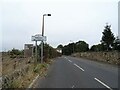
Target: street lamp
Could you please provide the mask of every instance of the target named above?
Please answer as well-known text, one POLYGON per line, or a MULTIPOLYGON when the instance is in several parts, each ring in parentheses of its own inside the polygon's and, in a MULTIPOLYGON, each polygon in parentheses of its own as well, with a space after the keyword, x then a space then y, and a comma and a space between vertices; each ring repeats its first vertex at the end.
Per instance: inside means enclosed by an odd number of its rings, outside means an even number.
MULTIPOLYGON (((43 17, 42 30, 42 36, 44 36, 44 16, 51 16, 51 14, 44 14, 43 17)), ((43 63, 43 46, 44 42, 42 40, 41 42, 41 63, 43 63)))
POLYGON ((44 14, 43 17, 42 29, 42 36, 44 36, 44 16, 51 16, 51 14, 44 14))

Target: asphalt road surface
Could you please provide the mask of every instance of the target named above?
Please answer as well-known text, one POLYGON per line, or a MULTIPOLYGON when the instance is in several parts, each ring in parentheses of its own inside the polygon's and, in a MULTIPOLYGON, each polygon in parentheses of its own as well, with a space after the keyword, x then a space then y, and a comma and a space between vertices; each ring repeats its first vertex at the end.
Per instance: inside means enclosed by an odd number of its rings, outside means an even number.
POLYGON ((48 73, 46 77, 39 80, 38 81, 36 85, 36 88, 105 88, 107 90, 115 90, 115 88, 118 88, 118 67, 116 66, 103 63, 95 61, 84 59, 72 57, 67 56, 63 56, 58 58, 57 58, 53 64, 50 67, 48 71, 48 73))

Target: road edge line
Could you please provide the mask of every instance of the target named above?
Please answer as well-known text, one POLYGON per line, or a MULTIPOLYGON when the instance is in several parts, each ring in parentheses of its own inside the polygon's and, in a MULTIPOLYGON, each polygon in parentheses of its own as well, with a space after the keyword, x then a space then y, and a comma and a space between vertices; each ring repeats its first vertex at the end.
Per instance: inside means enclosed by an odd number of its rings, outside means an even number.
POLYGON ((29 86, 28 88, 31 88, 37 79, 38 79, 39 75, 40 74, 38 74, 29 86))

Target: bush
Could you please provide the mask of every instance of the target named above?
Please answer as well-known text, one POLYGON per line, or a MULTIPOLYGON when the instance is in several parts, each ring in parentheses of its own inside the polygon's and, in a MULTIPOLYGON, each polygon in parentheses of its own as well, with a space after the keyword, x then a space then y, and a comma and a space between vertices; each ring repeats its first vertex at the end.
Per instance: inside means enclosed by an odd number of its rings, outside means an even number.
POLYGON ((39 73, 41 69, 46 68, 47 68, 48 64, 44 63, 42 64, 38 64, 34 67, 33 72, 38 73, 39 73))
POLYGON ((24 57, 23 54, 24 54, 23 50, 21 51, 17 49, 15 49, 13 48, 10 52, 9 50, 10 56, 10 58, 17 58, 15 57, 23 58, 24 57))
POLYGON ((10 55, 10 58, 16 58, 16 55, 10 55))
POLYGON ((10 88, 11 88, 15 89, 13 88, 19 88, 20 84, 20 81, 16 80, 14 80, 11 84, 10 88))

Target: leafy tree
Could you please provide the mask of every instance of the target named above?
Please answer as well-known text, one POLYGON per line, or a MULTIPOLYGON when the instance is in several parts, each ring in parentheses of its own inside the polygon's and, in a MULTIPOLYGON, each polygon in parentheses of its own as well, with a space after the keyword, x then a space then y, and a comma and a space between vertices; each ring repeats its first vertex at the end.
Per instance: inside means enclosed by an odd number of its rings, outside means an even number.
POLYGON ((119 50, 120 52, 120 39, 117 37, 116 37, 113 44, 113 49, 115 50, 119 50))
POLYGON ((74 52, 84 52, 89 50, 89 45, 84 41, 79 41, 75 43, 69 43, 69 44, 64 46, 62 50, 62 54, 66 55, 70 55, 74 52))
POLYGON ((104 51, 106 47, 102 44, 97 44, 99 45, 93 45, 90 49, 90 51, 104 51))
MULTIPOLYGON (((44 46, 44 50, 43 54, 44 58, 43 58, 45 62, 49 59, 52 58, 56 58, 54 57, 60 56, 60 53, 57 52, 55 48, 51 47, 49 44, 45 43, 44 46)), ((41 56, 41 43, 38 47, 38 54, 40 58, 41 56)))
POLYGON ((78 52, 84 52, 89 50, 89 45, 84 41, 79 41, 75 43, 75 51, 78 52))
POLYGON ((62 54, 67 55, 71 55, 72 53, 72 44, 67 44, 69 45, 65 45, 62 50, 62 54))
POLYGON ((61 44, 56 47, 62 49, 63 48, 63 44, 62 46, 61 44))
POLYGON ((115 38, 112 32, 111 31, 111 25, 106 25, 104 31, 101 33, 103 33, 102 40, 101 39, 102 44, 106 46, 108 51, 109 50, 110 50, 113 43, 115 39, 115 38))
POLYGON ((96 49, 96 45, 92 45, 94 46, 91 46, 90 51, 95 51, 96 49))
POLYGON ((63 45, 59 44, 61 45, 58 45, 56 49, 60 51, 59 52, 62 54, 63 49, 63 45))

